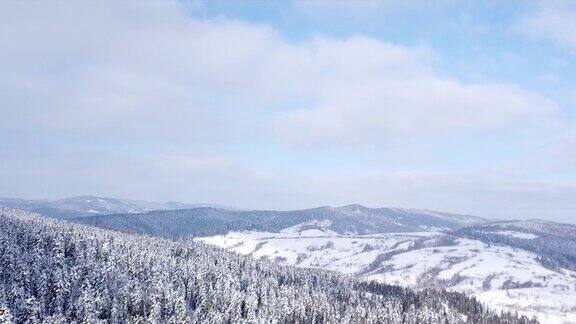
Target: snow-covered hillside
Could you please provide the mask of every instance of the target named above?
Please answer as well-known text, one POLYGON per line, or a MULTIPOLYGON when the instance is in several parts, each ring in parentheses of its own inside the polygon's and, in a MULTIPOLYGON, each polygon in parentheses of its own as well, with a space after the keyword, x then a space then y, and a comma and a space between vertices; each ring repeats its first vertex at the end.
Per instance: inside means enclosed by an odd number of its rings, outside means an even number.
MULTIPOLYGON (((496 309, 517 311, 522 314, 535 315, 544 323, 576 322, 576 272, 564 269, 548 269, 539 262, 536 253, 503 245, 488 244, 478 240, 454 236, 440 232, 422 232, 361 235, 340 235, 328 230, 330 224, 318 222, 314 224, 300 224, 283 230, 278 233, 260 232, 238 232, 197 239, 258 259, 269 259, 284 264, 333 270, 362 279, 396 284, 416 288, 442 288, 471 294, 487 305, 496 309)), ((503 230, 494 234, 506 237, 514 237, 528 240, 538 238, 535 234, 503 230)))
POLYGON ((144 213, 132 213, 109 215, 96 215, 89 217, 82 217, 73 220, 89 225, 126 232, 145 234, 169 238, 175 238, 219 235, 234 231, 243 231, 278 232, 296 226, 301 230, 306 229, 320 228, 344 235, 406 232, 458 230, 468 226, 485 224, 488 220, 477 217, 414 209, 396 208, 371 208, 354 204, 340 207, 322 207, 300 210, 281 211, 265 210, 236 210, 216 208, 202 208, 171 210, 160 210, 144 213))
POLYGON ((534 321, 510 313, 498 315, 462 294, 440 291, 415 291, 391 285, 363 282, 328 271, 287 267, 261 260, 254 260, 196 242, 170 240, 104 230, 68 222, 50 219, 19 210, 0 207, 0 323, 313 323, 418 324, 538 324, 534 321))

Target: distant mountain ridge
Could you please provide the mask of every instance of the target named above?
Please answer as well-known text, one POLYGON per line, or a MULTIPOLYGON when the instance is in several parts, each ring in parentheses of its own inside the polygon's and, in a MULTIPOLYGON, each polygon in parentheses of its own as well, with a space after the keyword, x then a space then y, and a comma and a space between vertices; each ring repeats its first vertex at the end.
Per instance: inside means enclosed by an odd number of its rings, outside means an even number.
POLYGON ((122 199, 93 196, 78 196, 54 200, 32 200, 12 198, 0 198, 0 205, 35 212, 49 217, 61 219, 66 219, 96 215, 100 215, 124 213, 140 213, 155 210, 168 210, 185 209, 203 207, 213 207, 226 208, 228 207, 208 204, 190 204, 172 201, 164 203, 152 202, 137 200, 122 199))
POLYGON ((288 211, 238 210, 231 210, 207 207, 201 208, 173 210, 161 210, 135 214, 129 213, 76 218, 75 221, 104 228, 128 232, 172 238, 191 236, 204 236, 222 234, 232 231, 259 231, 276 232, 295 225, 301 225, 310 228, 321 228, 340 234, 355 234, 362 235, 375 233, 398 232, 413 232, 435 230, 455 230, 470 225, 485 223, 487 220, 479 217, 436 212, 425 210, 394 208, 370 208, 355 204, 339 207, 320 207, 309 209, 288 211))

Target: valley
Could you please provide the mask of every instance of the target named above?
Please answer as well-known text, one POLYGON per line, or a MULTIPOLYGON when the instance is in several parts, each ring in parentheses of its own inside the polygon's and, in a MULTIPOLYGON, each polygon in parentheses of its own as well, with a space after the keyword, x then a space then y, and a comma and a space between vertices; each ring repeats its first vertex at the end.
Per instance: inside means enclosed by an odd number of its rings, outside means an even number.
POLYGON ((532 320, 509 313, 497 313, 462 294, 435 290, 415 291, 397 286, 373 282, 368 283, 331 271, 287 266, 265 260, 257 260, 198 242, 165 239, 117 232, 51 219, 32 213, 0 206, 0 323, 299 323, 458 324, 463 323, 486 324, 537 324, 532 320))
MULTIPOLYGON (((319 207, 310 209, 285 211, 243 210, 203 207, 110 214, 84 215, 72 218, 72 222, 114 231, 194 244, 201 243, 224 249, 236 255, 261 262, 303 269, 327 270, 367 284, 375 283, 398 286, 417 291, 445 291, 464 294, 473 297, 491 310, 516 313, 531 318, 536 318, 542 323, 576 323, 576 226, 540 220, 498 221, 472 216, 403 208, 371 208, 355 204, 338 207, 319 207)), ((76 199, 76 210, 87 210, 93 203, 93 199, 76 199)), ((45 216, 53 217, 49 212, 45 216)))
MULTIPOLYGON (((257 259, 271 260, 281 264, 332 270, 367 281, 375 280, 382 283, 395 284, 416 289, 433 288, 462 292, 472 296, 493 309, 515 311, 528 316, 536 316, 544 323, 576 322, 576 272, 561 268, 547 268, 538 261, 538 254, 506 245, 485 243, 481 241, 435 231, 402 233, 388 233, 361 235, 342 235, 329 230, 329 221, 293 226, 277 232, 237 232, 196 239, 244 255, 249 255, 257 259)), ((529 240, 537 239, 537 235, 518 231, 494 231, 493 235, 529 240)))

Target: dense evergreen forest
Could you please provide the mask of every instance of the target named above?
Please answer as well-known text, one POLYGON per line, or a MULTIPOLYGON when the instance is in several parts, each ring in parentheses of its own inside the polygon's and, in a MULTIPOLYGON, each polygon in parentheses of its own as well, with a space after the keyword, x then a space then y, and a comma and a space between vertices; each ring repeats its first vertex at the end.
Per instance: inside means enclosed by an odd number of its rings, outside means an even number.
POLYGON ((287 267, 235 255, 220 249, 188 241, 176 241, 114 232, 46 218, 22 211, 0 207, 0 321, 20 323, 283 323, 529 323, 535 322, 509 314, 496 315, 475 301, 460 294, 429 290, 420 292, 376 283, 364 283, 327 271, 287 267))
POLYGON ((132 233, 147 234, 161 237, 174 238, 193 236, 207 236, 225 234, 231 231, 241 231, 248 230, 270 232, 276 232, 295 225, 318 222, 328 222, 325 228, 340 234, 352 233, 360 235, 378 233, 422 231, 431 228, 439 228, 449 230, 455 230, 471 224, 481 223, 486 220, 476 217, 412 209, 392 208, 370 208, 359 205, 348 205, 340 207, 320 207, 309 209, 284 211, 244 210, 229 210, 209 207, 177 210, 159 210, 142 213, 117 214, 75 218, 74 221, 98 227, 132 233))

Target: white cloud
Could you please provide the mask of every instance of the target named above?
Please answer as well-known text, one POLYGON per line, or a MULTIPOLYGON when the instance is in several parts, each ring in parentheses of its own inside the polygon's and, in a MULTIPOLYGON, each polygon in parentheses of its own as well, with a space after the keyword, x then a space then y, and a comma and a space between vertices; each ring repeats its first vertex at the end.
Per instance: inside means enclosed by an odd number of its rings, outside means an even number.
MULTIPOLYGON (((487 182, 472 181, 463 176, 425 172, 387 173, 385 166, 377 173, 327 172, 321 176, 307 177, 293 170, 307 168, 309 174, 325 170, 325 156, 307 159, 300 145, 336 148, 346 154, 348 148, 364 144, 386 149, 384 144, 410 137, 415 144, 435 138, 506 133, 508 137, 532 135, 545 137, 561 117, 557 105, 545 97, 512 84, 468 83, 436 72, 436 54, 424 46, 408 47, 360 36, 343 39, 320 37, 298 42, 289 41, 271 27, 220 18, 202 20, 186 16, 175 2, 16 2, 0 1, 0 162, 0 195, 55 196, 89 193, 147 199, 173 199, 203 201, 247 207, 284 208, 356 202, 456 210, 483 205, 487 214, 506 205, 508 197, 525 190, 516 186, 504 194, 488 190, 507 178, 494 176, 487 182), (296 164, 311 160, 316 163, 293 168, 252 162, 275 154, 287 154, 270 158, 296 164)), ((565 206, 571 207, 572 186, 562 185, 558 190, 565 206)), ((483 178, 482 172, 469 174, 470 178, 483 178)), ((518 193, 518 202, 532 197, 518 193)), ((352 166, 362 168, 361 157, 352 166)), ((551 186, 530 183, 530 188, 551 186)), ((544 211, 544 201, 535 210, 544 211)), ((526 184, 521 178, 513 183, 526 184)))
POLYGON ((293 3, 296 9, 309 16, 318 19, 327 19, 343 21, 353 21, 358 22, 376 19, 381 19, 385 16, 405 11, 420 11, 430 10, 431 7, 441 7, 450 2, 450 0, 426 1, 419 1, 415 0, 409 1, 379 0, 365 0, 361 1, 345 0, 321 1, 323 0, 294 0, 293 3))
POLYGON ((515 128, 513 132, 549 126, 558 115, 559 109, 554 102, 544 97, 510 84, 473 84, 437 76, 434 72, 433 60, 423 49, 412 49, 363 38, 354 38, 343 41, 336 40, 316 42, 312 47, 311 57, 318 72, 311 75, 316 78, 316 105, 287 112, 278 123, 280 133, 295 142, 309 144, 378 144, 408 136, 424 136, 466 134, 481 132, 491 132, 515 128))
POLYGON ((544 98, 510 85, 466 85, 453 80, 443 80, 430 75, 413 78, 405 76, 399 79, 396 73, 393 77, 385 76, 366 84, 351 83, 338 85, 331 88, 318 107, 288 113, 280 123, 283 134, 299 142, 349 144, 356 145, 380 143, 395 140, 402 137, 450 135, 497 131, 515 127, 514 131, 527 130, 535 126, 543 126, 554 116, 557 108, 554 103, 544 98))
POLYGON ((551 40, 555 42, 561 46, 569 49, 576 50, 576 2, 568 0, 553 0, 551 1, 539 1, 537 10, 523 18, 520 22, 518 27, 520 31, 532 37, 551 40))
POLYGON ((411 48, 363 37, 355 37, 343 40, 320 38, 294 44, 285 40, 271 28, 222 19, 200 21, 186 16, 175 4, 114 2, 94 5, 85 2, 46 4, 41 2, 3 3, 1 46, 9 49, 0 54, 0 61, 5 70, 0 80, 8 89, 2 101, 16 105, 3 105, 6 127, 26 125, 67 132, 154 140, 203 141, 212 137, 235 138, 241 130, 235 130, 237 111, 253 119, 253 127, 270 124, 279 126, 278 134, 291 141, 335 144, 379 143, 383 140, 410 135, 426 136, 459 132, 491 131, 522 125, 534 126, 550 120, 556 109, 555 103, 510 84, 466 84, 454 79, 441 78, 434 73, 434 53, 425 48, 411 48), (272 119, 278 106, 283 106, 284 114, 277 120, 272 119), (305 107, 287 104, 303 99, 308 103, 305 107))

